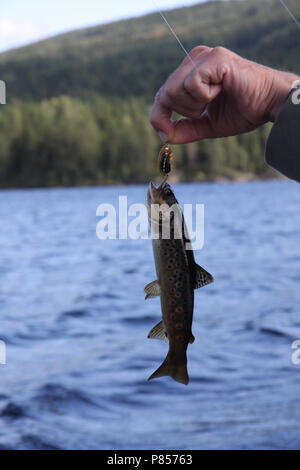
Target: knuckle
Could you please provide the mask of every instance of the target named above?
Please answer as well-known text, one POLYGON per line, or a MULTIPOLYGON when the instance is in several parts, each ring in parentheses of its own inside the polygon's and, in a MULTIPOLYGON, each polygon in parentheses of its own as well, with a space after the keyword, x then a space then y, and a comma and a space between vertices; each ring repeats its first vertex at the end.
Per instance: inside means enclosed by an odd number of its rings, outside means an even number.
POLYGON ((186 90, 187 91, 192 94, 197 94, 195 93, 199 92, 199 84, 197 78, 195 74, 192 74, 187 77, 184 83, 184 87, 186 90))
POLYGON ((203 45, 201 45, 194 47, 190 52, 190 54, 194 55, 198 55, 198 54, 208 50, 211 49, 207 46, 203 45))
POLYGON ((169 84, 169 85, 164 91, 164 97, 163 95, 164 100, 168 102, 171 101, 177 96, 178 92, 174 84, 169 84))
POLYGON ((155 103, 159 101, 161 96, 162 88, 160 88, 155 95, 155 103))
POLYGON ((222 46, 217 46, 213 48, 213 53, 218 56, 221 57, 227 56, 230 52, 230 51, 222 46))

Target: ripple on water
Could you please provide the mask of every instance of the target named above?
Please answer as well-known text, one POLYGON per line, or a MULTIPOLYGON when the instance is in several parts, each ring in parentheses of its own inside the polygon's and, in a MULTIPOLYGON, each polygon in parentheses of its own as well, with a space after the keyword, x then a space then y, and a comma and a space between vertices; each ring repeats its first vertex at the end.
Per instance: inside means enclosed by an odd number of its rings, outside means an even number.
POLYGON ((90 398, 84 393, 78 390, 68 388, 59 384, 49 383, 40 388, 36 394, 34 398, 36 403, 43 407, 57 412, 61 410, 66 410, 66 406, 75 406, 79 407, 83 405, 86 405, 100 408, 98 404, 90 398))
POLYGON ((18 448, 22 450, 27 450, 25 449, 32 450, 58 450, 62 449, 58 446, 50 443, 43 440, 39 437, 35 435, 31 434, 27 434, 23 435, 19 443, 18 448))
POLYGON ((88 315, 88 311, 86 310, 72 310, 64 312, 59 316, 58 320, 59 319, 64 319, 69 317, 74 318, 80 318, 85 317, 88 315))
POLYGON ((6 404, 6 406, 1 410, 0 415, 3 417, 5 417, 13 419, 17 419, 22 418, 26 416, 25 409, 19 405, 13 402, 10 402, 6 404))

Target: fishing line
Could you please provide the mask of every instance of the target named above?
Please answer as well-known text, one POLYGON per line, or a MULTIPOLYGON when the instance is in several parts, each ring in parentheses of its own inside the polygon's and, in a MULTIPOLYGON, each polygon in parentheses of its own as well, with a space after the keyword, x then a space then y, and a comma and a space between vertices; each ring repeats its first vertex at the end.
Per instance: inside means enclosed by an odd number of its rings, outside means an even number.
POLYGON ((187 57, 189 57, 190 60, 195 67, 196 67, 196 65, 189 53, 186 49, 181 41, 172 27, 169 23, 165 16, 158 6, 155 0, 152 0, 161 17, 166 24, 169 29, 185 53, 187 57))
POLYGON ((300 23, 288 7, 285 3, 284 0, 279 0, 282 5, 286 10, 299 28, 300 28, 300 23))

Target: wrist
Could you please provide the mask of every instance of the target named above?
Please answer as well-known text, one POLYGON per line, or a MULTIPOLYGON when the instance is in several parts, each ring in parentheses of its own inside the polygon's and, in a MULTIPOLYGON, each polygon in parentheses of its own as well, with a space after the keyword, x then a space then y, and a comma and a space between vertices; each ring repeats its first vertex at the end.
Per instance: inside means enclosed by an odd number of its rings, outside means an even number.
POLYGON ((300 77, 292 73, 271 70, 272 76, 271 80, 270 103, 268 107, 267 118, 269 121, 274 122, 276 119, 290 92, 295 82, 300 80, 300 77))

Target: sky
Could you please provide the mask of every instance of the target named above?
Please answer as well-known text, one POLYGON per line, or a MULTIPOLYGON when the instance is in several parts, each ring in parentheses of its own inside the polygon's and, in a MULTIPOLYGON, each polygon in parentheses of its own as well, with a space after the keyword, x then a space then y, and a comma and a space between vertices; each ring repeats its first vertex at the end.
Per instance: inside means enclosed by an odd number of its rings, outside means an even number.
POLYGON ((87 26, 91 26, 116 20, 140 15, 160 9, 168 9, 183 6, 188 6, 202 1, 176 0, 68 0, 44 0, 43 2, 39 0, 0 0, 0 51, 2 51, 27 44, 56 34, 87 26))

